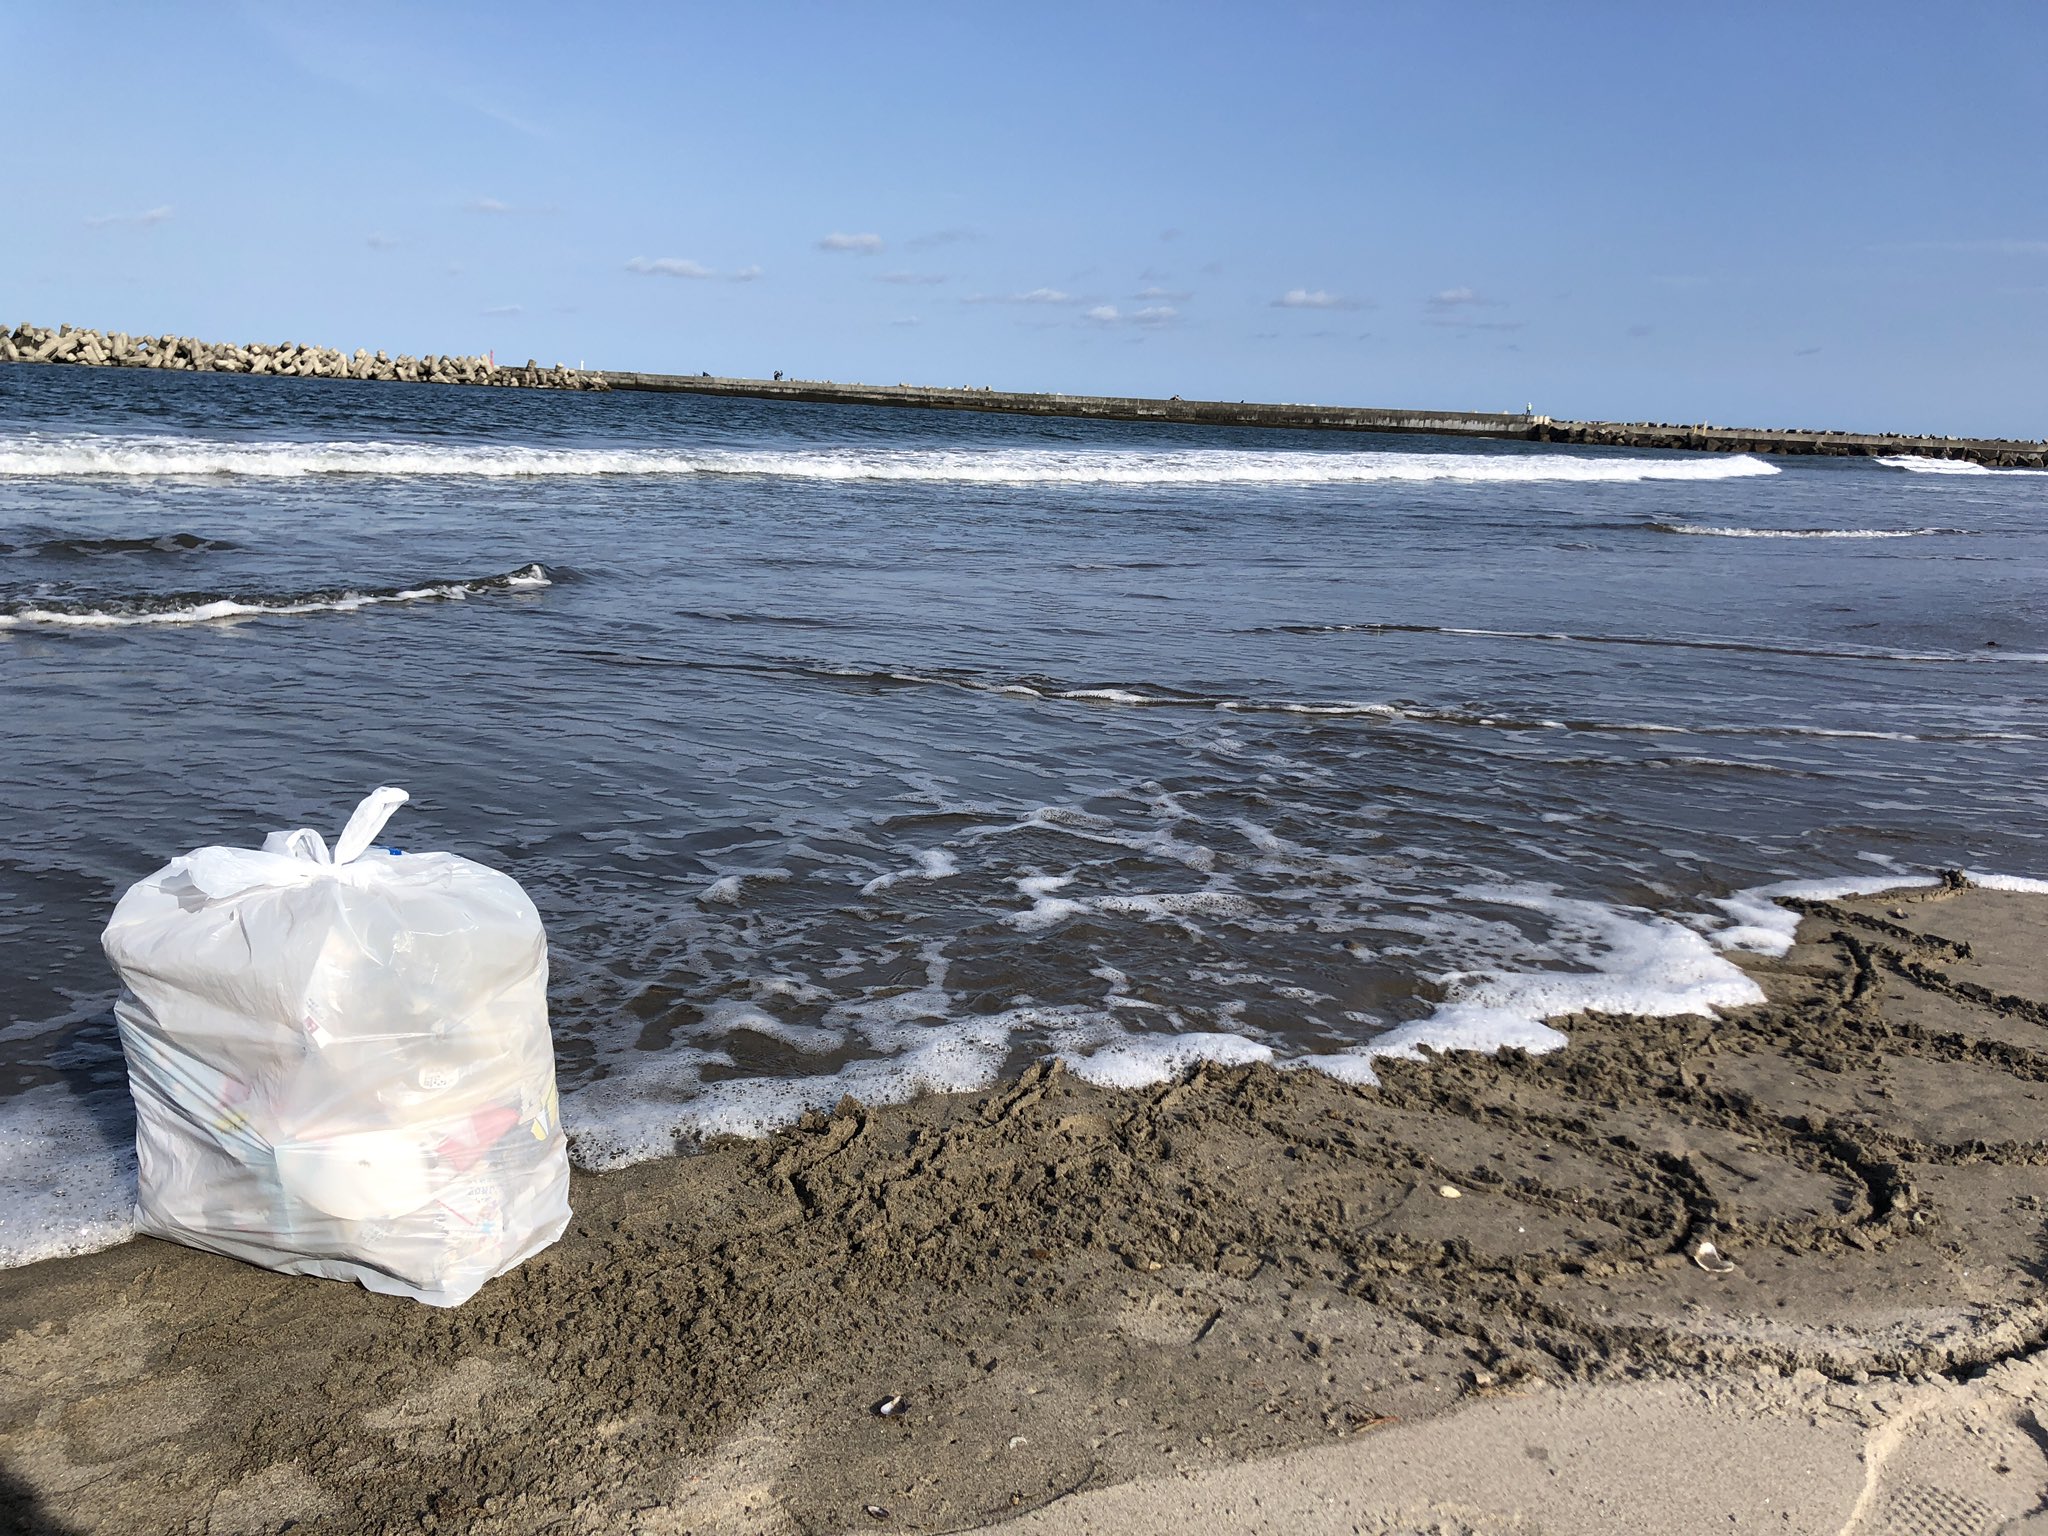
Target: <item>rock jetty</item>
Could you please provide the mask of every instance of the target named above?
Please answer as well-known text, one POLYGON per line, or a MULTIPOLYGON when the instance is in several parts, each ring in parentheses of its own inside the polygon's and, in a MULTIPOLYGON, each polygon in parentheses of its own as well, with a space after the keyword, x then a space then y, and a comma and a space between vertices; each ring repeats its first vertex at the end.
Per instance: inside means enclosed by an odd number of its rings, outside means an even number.
POLYGON ((610 387, 600 373, 528 361, 522 367, 499 365, 487 357, 371 353, 359 348, 352 353, 294 342, 248 344, 209 343, 176 335, 140 336, 61 325, 53 329, 23 323, 10 332, 0 330, 0 362, 42 363, 294 377, 601 391, 610 387))
POLYGON ((2048 469, 2048 441, 1964 438, 1898 433, 1867 433, 1788 428, 1758 429, 1699 424, 1581 422, 1540 418, 1532 439, 1551 443, 1731 453, 1860 457, 1907 455, 1972 462, 1989 467, 2048 469))

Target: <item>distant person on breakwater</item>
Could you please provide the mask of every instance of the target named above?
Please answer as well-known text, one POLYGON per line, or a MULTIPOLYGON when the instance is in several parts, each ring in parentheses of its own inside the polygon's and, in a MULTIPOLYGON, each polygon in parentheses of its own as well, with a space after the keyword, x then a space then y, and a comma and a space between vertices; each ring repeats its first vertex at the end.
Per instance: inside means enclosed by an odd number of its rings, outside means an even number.
POLYGON ((773 372, 773 380, 780 382, 783 378, 783 373, 780 369, 773 372))

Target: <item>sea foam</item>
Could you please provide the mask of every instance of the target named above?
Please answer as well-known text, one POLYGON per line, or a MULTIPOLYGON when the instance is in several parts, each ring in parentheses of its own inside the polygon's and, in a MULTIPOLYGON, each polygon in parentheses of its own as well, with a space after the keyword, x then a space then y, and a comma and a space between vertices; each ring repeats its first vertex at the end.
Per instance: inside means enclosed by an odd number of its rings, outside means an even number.
POLYGON ((168 436, 31 434, 0 446, 0 477, 164 477, 231 476, 286 478, 323 475, 525 477, 736 475, 846 482, 865 481, 1016 485, 1170 486, 1295 485, 1444 481, 1473 484, 1592 483, 1723 480, 1777 474, 1777 468, 1754 456, 1624 457, 1554 451, 1476 452, 1318 451, 1187 449, 1161 451, 1020 449, 991 450, 831 448, 761 450, 708 446, 674 450, 369 441, 261 442, 168 436))
POLYGON ((65 1086, 51 1083, 0 1100, 0 1268, 104 1248, 132 1236, 137 1184, 137 1166, 125 1085, 78 1096, 65 1086))
MULTIPOLYGON (((1780 898, 1824 899, 1938 884, 1933 876, 1894 874, 1775 882, 1712 901, 1722 918, 1676 917, 1562 895, 1546 885, 1461 886, 1415 917, 1381 914, 1376 926, 1430 943, 1463 944, 1477 964, 1436 978, 1446 995, 1426 1016, 1390 1027, 1347 1049, 1286 1055, 1257 1033, 1210 1027, 1130 1028, 1118 1013, 1171 1017, 1171 1010, 1128 994, 1129 977, 1109 965, 1093 972, 1108 988, 1098 1004, 973 1007, 949 985, 943 946, 927 943, 925 985, 831 1004, 817 1025, 782 1020, 762 1005, 794 990, 811 1000, 812 988, 771 976, 755 987, 756 998, 707 1002, 698 1033, 712 1043, 750 1033, 806 1056, 863 1051, 835 1070, 785 1078, 734 1073, 735 1059, 718 1043, 610 1052, 603 1075, 564 1092, 563 1109, 578 1166, 600 1170, 660 1157, 720 1135, 761 1136, 847 1094, 875 1106, 926 1094, 991 1088, 1025 1037, 1085 1080, 1127 1090, 1165 1081, 1197 1063, 1268 1063, 1370 1086, 1377 1061, 1442 1051, 1557 1050, 1569 1039, 1552 1021, 1586 1011, 1653 1016, 1708 1014, 1761 1002, 1765 994, 1724 952, 1784 953, 1800 919, 1780 898), (1525 911, 1542 932, 1488 943, 1480 909, 1525 911)), ((131 1236, 136 1169, 122 1088, 94 1088, 83 1097, 51 1084, 0 1101, 0 1268, 105 1247, 131 1236)), ((1022 927, 1036 936, 1074 919, 1176 921, 1195 913, 1229 922, 1246 916, 1249 904, 1220 889, 1167 898, 1074 894, 1070 877, 1017 878, 1014 884, 1034 905, 1022 927)), ((2048 894, 2048 880, 1971 871, 1970 878, 1986 888, 2048 894)), ((929 849, 904 878, 948 878, 958 867, 952 855, 929 849)), ((1306 850, 1247 825, 1246 839, 1263 856, 1289 856, 1306 850)), ((1285 986, 1275 990, 1308 1006, 1323 995, 1285 986)))
POLYGON ((1768 527, 1762 528, 1653 522, 1647 525, 1652 530, 1675 535, 1743 539, 1854 540, 1881 540, 1939 536, 1966 536, 1972 531, 1955 527, 1929 526, 1904 529, 1803 529, 1768 527))
POLYGON ((1971 461, 1941 458, 1924 455, 1889 455, 1876 457, 1875 462, 1886 467, 1918 473, 1961 476, 2032 476, 2048 474, 2048 471, 2022 468, 1994 467, 1971 461))

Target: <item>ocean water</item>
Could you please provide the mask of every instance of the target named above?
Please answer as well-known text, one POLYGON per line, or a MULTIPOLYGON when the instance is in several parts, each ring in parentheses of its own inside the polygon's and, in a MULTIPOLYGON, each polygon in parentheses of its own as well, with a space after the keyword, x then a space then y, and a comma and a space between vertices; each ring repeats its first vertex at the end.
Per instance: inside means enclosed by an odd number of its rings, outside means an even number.
POLYGON ((548 921, 563 1109, 578 1161, 601 1169, 784 1122, 809 1105, 977 1086, 1050 1052, 1099 1082, 1141 1084, 1198 1059, 1280 1061, 1368 1081, 1375 1052, 1431 1043, 1558 1045, 1544 1018, 1589 1005, 1657 1012, 1739 1003, 1755 995, 1724 950, 1783 941, 1758 888, 1786 881, 1872 882, 1949 867, 2048 874, 2048 475, 1937 472, 1910 461, 1785 460, 1114 424, 622 394, 601 396, 0 367, 0 1263, 112 1241, 126 1231, 132 1132, 99 932, 118 893, 180 851, 306 824, 334 829, 373 785, 409 788, 390 841, 463 853, 516 875, 548 921))

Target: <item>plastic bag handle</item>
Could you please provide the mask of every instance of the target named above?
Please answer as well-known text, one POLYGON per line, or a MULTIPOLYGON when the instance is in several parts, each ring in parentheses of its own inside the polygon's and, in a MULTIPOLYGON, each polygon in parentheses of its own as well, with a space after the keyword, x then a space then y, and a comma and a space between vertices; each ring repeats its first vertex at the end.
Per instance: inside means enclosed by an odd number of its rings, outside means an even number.
POLYGON ((386 786, 374 790, 360 802, 333 846, 332 859, 336 866, 352 863, 364 853, 398 807, 409 801, 409 793, 401 788, 386 786))
POLYGON ((310 828, 300 828, 289 832, 273 834, 265 840, 265 852, 280 852, 292 857, 323 865, 333 862, 326 844, 317 831, 310 828))

